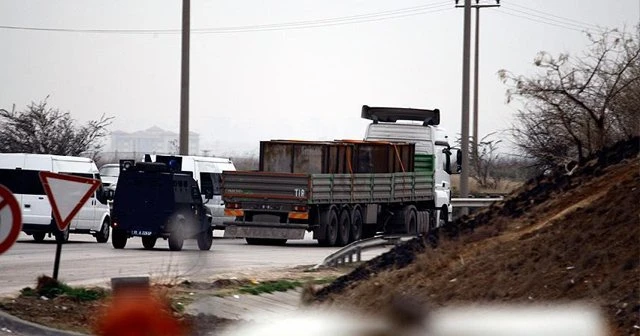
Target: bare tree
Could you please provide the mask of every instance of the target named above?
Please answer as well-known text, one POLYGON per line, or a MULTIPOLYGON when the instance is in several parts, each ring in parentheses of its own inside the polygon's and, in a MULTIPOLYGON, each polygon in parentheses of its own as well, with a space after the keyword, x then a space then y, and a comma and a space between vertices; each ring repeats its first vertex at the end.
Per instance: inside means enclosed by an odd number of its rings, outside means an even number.
MULTIPOLYGON (((501 179, 500 175, 495 173, 497 165, 500 160, 500 155, 498 152, 498 146, 503 140, 499 140, 491 139, 497 132, 492 132, 481 138, 477 146, 477 156, 473 156, 470 165, 471 170, 470 175, 477 182, 479 186, 484 188, 495 189, 498 185, 501 179)), ((469 151, 471 154, 472 150, 473 142, 469 141, 469 151)), ((459 138, 456 140, 459 147, 461 145, 461 139, 459 138)))
POLYGON ((11 111, 0 109, 0 152, 32 153, 77 156, 82 154, 96 156, 103 146, 101 141, 108 133, 107 128, 111 123, 112 117, 103 116, 98 120, 89 121, 85 126, 77 126, 69 113, 60 111, 47 105, 48 96, 39 103, 31 102, 24 111, 15 111, 15 104, 11 111))
POLYGON ((517 144, 527 155, 536 158, 541 165, 555 165, 570 160, 582 161, 610 143, 638 135, 638 102, 640 102, 640 64, 639 60, 640 48, 636 35, 613 29, 596 36, 587 34, 591 44, 585 53, 579 57, 572 57, 567 54, 561 54, 556 58, 545 52, 540 52, 533 63, 542 71, 530 77, 515 75, 504 70, 499 71, 500 78, 510 86, 507 95, 509 103, 517 97, 524 102, 524 107, 517 113, 513 134, 517 144))

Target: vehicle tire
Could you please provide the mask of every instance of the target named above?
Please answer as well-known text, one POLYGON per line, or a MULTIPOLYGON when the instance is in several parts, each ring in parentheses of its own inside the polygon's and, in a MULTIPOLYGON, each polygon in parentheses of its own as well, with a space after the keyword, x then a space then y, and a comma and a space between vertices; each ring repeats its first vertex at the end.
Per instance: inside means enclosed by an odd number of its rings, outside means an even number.
POLYGON ((153 249, 155 246, 157 240, 157 236, 143 236, 142 239, 142 243, 144 248, 148 250, 153 249))
POLYGON ((37 233, 33 233, 33 235, 32 235, 35 242, 43 242, 44 238, 45 240, 46 233, 42 232, 35 232, 37 233))
POLYGON ((184 243, 184 231, 183 222, 185 221, 180 221, 178 222, 177 222, 169 236, 168 242, 169 246, 170 251, 181 251, 184 243))
POLYGON ((198 248, 201 250, 210 250, 213 240, 213 231, 211 228, 207 228, 206 230, 199 233, 197 239, 198 248))
POLYGON ((100 230, 96 235, 96 241, 99 243, 105 243, 108 241, 110 232, 110 225, 109 221, 106 217, 103 222, 100 230))
POLYGON ((247 238, 249 237, 245 238, 245 239, 248 245, 262 245, 262 239, 258 238, 247 238))
POLYGON ((345 207, 340 213, 338 224, 338 234, 336 242, 336 246, 344 246, 349 243, 351 227, 351 215, 349 209, 345 207))
POLYGON ((69 230, 69 224, 65 229, 64 231, 59 231, 59 230, 54 233, 55 239, 57 243, 64 243, 68 242, 70 233, 69 230))
POLYGON ((357 241, 363 238, 363 224, 364 226, 362 214, 360 208, 355 208, 352 212, 351 221, 350 236, 349 243, 357 241))
POLYGON ((325 231, 325 237, 322 239, 318 239, 319 244, 322 246, 335 246, 337 241, 338 233, 338 218, 337 211, 333 208, 322 211, 320 221, 321 229, 325 231))
POLYGON ((408 234, 417 235, 417 227, 418 229, 417 222, 417 212, 415 206, 411 205, 404 208, 405 215, 404 213, 405 232, 408 234))
POLYGON ((123 230, 114 228, 112 231, 112 246, 117 249, 123 249, 126 245, 128 237, 126 232, 123 230))

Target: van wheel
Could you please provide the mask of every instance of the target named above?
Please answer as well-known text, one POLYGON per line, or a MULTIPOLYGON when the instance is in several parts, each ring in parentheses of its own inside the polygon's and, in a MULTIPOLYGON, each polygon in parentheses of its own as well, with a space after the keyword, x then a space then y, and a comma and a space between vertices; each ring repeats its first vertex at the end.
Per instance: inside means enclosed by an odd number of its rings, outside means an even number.
POLYGON ((46 233, 40 232, 36 233, 32 233, 34 234, 32 235, 35 242, 43 242, 44 239, 46 235, 46 233))
POLYGON ((201 250, 210 250, 213 240, 213 236, 212 229, 208 228, 206 230, 199 233, 197 239, 198 248, 201 250))
POLYGON ((157 239, 157 237, 155 236, 143 236, 142 239, 142 243, 144 248, 148 250, 151 249, 153 249, 156 243, 157 239))
POLYGON ((119 249, 123 249, 126 245, 128 237, 127 238, 127 233, 123 230, 114 228, 112 232, 112 244, 114 248, 119 249))
POLYGON ((64 231, 58 231, 54 233, 55 239, 57 243, 64 243, 68 242, 69 238, 69 226, 67 226, 64 231))
POLYGON ((109 219, 105 218, 102 224, 100 231, 95 236, 98 243, 105 243, 108 241, 110 232, 110 226, 109 219))

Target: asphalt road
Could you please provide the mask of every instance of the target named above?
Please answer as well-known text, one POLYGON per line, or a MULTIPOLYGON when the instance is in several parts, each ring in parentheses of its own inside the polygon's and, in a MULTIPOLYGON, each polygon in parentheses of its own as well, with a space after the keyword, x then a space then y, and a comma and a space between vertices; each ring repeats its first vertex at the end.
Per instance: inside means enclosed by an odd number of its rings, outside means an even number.
MULTIPOLYGON (((176 252, 169 251, 167 241, 159 239, 154 250, 144 250, 140 238, 130 238, 125 249, 117 250, 112 247, 111 242, 99 244, 91 235, 71 234, 70 241, 62 246, 58 278, 70 285, 108 285, 111 277, 148 275, 154 280, 168 283, 182 279, 201 280, 217 276, 240 276, 244 273, 269 269, 279 269, 302 265, 314 265, 339 248, 319 247, 309 234, 302 240, 291 240, 284 246, 263 246, 247 245, 243 239, 220 239, 221 231, 216 231, 213 245, 210 251, 199 251, 195 240, 186 240, 182 251, 176 252)), ((52 238, 46 238, 44 243, 35 243, 31 237, 22 233, 17 242, 6 252, 0 256, 0 295, 16 294, 19 290, 27 286, 34 287, 38 276, 43 274, 51 276, 53 272, 56 244, 52 238)), ((382 252, 371 252, 363 255, 364 260, 382 252)))

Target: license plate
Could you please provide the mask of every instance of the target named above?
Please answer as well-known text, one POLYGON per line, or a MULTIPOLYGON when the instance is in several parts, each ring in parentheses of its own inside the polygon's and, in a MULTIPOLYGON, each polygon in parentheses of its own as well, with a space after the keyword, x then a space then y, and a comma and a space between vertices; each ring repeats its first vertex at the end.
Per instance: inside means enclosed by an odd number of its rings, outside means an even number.
POLYGON ((151 231, 133 230, 132 233, 132 235, 141 236, 151 236, 152 234, 152 232, 151 231))

